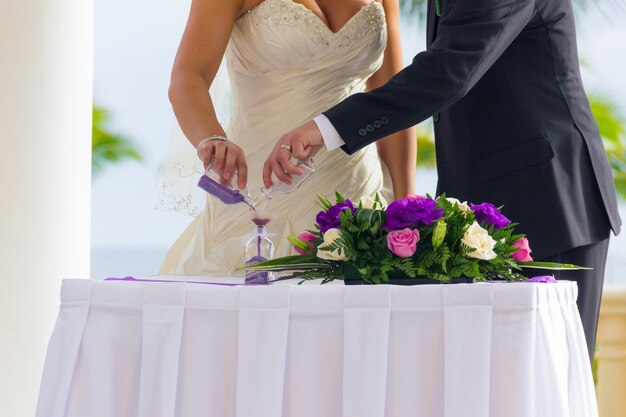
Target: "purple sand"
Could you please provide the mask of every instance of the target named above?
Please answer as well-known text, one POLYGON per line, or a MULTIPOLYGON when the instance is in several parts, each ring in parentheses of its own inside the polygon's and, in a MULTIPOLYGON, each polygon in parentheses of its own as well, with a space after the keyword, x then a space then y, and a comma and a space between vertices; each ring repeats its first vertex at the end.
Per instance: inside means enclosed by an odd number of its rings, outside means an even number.
POLYGON ((265 262, 267 261, 267 259, 261 256, 255 256, 247 261, 246 264, 248 266, 254 265, 258 263, 265 262))
POLYGON ((258 226, 263 226, 267 225, 270 221, 270 219, 268 218, 252 218, 252 221, 258 226))
POLYGON ((220 184, 206 175, 202 175, 198 183, 198 186, 210 194, 214 196, 226 204, 232 205, 233 204, 244 203, 251 207, 254 211, 254 207, 245 201, 245 197, 237 190, 233 190, 220 184))
MULTIPOLYGON (((265 284, 269 284, 269 276, 268 272, 264 271, 247 271, 245 275, 245 283, 265 284)), ((250 266, 259 263, 267 261, 267 259, 259 255, 253 257, 246 262, 246 266, 250 266)))

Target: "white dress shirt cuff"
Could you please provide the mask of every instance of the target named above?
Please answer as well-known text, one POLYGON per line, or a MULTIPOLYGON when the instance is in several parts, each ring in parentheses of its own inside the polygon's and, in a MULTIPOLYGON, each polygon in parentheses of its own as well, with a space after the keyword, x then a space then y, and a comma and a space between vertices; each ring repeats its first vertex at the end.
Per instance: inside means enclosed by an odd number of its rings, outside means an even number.
POLYGON ((324 144, 327 150, 330 151, 339 148, 345 144, 344 140, 341 137, 335 128, 330 121, 325 115, 321 114, 313 119, 321 133, 324 144))

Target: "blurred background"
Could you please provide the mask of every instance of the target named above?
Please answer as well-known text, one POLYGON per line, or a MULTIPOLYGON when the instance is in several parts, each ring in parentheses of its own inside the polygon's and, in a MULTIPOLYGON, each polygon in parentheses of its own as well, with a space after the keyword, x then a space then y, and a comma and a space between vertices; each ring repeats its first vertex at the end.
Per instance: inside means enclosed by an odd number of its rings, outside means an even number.
MULTIPOLYGON (((158 194, 157 180, 160 167, 167 152, 174 119, 167 96, 171 66, 186 20, 190 1, 138 0, 131 2, 120 0, 95 0, 95 35, 92 218, 92 251, 91 274, 93 278, 116 276, 144 276, 155 274, 167 249, 192 219, 180 213, 155 210, 158 194)), ((574 0, 578 22, 579 48, 584 81, 615 173, 616 183, 622 196, 626 197, 626 84, 624 76, 626 61, 623 46, 626 39, 626 26, 618 24, 626 15, 626 5, 622 0, 591 3, 585 0, 574 0)), ((402 34, 405 63, 409 63, 413 56, 425 48, 424 0, 405 0, 403 4, 402 34)), ((436 182, 434 167, 434 148, 430 123, 425 121, 419 128, 419 156, 416 172, 418 193, 434 193, 436 182)), ((626 232, 612 241, 607 269, 607 283, 626 283, 626 275, 618 273, 626 267, 626 232)), ((622 199, 621 208, 622 218, 626 219, 626 200, 622 199)))

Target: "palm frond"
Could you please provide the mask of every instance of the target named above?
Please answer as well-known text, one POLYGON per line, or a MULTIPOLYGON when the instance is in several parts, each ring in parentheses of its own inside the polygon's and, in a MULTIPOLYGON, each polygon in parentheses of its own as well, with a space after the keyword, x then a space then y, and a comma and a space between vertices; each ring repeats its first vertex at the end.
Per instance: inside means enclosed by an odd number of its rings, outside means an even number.
POLYGON ((426 12, 427 0, 399 0, 401 12, 407 16, 417 16, 420 22, 424 22, 426 17, 426 12))
POLYGON ((583 17, 586 15, 591 15, 596 14, 600 16, 604 16, 610 21, 615 22, 620 18, 626 17, 626 2, 623 0, 573 0, 573 3, 575 11, 579 17, 583 17))
MULTIPOLYGON (((572 0, 576 16, 582 18, 592 15, 597 15, 606 17, 607 21, 614 23, 621 23, 621 19, 626 17, 626 2, 623 0, 572 0)), ((427 0, 399 0, 401 9, 403 13, 409 16, 417 16, 422 23, 425 21, 426 11, 427 0)))
POLYGON ((436 164, 436 151, 433 127, 429 120, 417 126, 417 168, 435 168, 436 164))
POLYGON ((588 95, 593 114, 598 124, 609 162, 613 171, 614 180, 617 192, 621 197, 626 198, 626 119, 623 115, 619 105, 611 97, 596 92, 594 92, 588 95))
POLYGON ((128 139, 121 135, 109 132, 105 126, 109 118, 108 112, 104 109, 95 105, 93 108, 92 141, 92 171, 93 175, 97 175, 103 170, 106 165, 119 163, 125 160, 143 161, 143 157, 134 144, 128 139))

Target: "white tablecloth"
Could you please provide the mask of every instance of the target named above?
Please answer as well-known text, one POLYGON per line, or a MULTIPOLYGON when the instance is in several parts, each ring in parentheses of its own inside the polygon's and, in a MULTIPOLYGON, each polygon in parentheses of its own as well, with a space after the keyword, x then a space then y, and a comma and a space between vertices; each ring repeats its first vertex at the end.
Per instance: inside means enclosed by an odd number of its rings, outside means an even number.
POLYGON ((231 287, 178 283, 142 283, 64 280, 60 313, 49 345, 38 406, 37 417, 439 417, 597 417, 595 394, 581 325, 575 304, 577 289, 574 283, 542 284, 521 283, 437 285, 406 287, 384 286, 277 286, 231 287))

